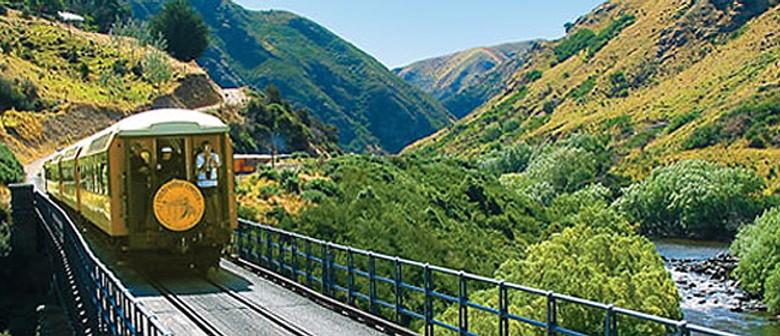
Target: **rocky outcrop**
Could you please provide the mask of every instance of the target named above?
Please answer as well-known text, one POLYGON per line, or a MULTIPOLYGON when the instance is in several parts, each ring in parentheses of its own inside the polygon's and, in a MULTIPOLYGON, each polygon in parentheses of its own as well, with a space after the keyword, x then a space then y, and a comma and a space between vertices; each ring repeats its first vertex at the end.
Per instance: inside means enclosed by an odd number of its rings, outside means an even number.
POLYGON ((219 87, 205 74, 190 74, 179 80, 180 85, 175 89, 173 93, 156 98, 151 105, 152 108, 187 108, 192 109, 221 104, 224 100, 219 87))

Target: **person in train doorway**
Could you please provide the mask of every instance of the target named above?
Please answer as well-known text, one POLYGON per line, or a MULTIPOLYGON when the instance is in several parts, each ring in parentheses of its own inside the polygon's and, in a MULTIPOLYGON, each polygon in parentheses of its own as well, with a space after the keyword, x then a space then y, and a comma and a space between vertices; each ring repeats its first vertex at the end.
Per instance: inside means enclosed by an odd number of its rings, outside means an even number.
POLYGON ((150 184, 150 154, 140 143, 136 143, 131 146, 130 166, 131 190, 131 208, 137 216, 137 227, 143 228, 147 219, 148 209, 150 206, 149 202, 150 184))
POLYGON ((182 168, 182 164, 174 151, 171 147, 166 146, 161 148, 158 162, 156 166, 158 178, 161 186, 162 185, 175 178, 179 178, 179 173, 182 168))
POLYGON ((211 145, 209 141, 204 141, 201 147, 201 151, 196 157, 197 184, 200 188, 204 195, 206 206, 205 220, 210 223, 216 223, 218 216, 217 212, 218 200, 218 169, 221 165, 220 159, 218 154, 213 152, 211 145))

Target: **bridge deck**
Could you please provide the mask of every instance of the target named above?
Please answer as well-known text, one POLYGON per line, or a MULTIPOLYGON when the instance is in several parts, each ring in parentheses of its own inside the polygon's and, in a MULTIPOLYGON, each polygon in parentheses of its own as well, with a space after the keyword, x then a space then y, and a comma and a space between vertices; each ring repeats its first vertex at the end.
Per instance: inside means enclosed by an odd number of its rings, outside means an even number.
MULTIPOLYGON (((264 308, 312 335, 336 336, 351 335, 384 335, 379 331, 298 295, 279 285, 252 273, 228 261, 223 260, 219 271, 210 273, 208 279, 238 293, 242 297, 264 308)), ((285 335, 289 334, 270 321, 257 316, 231 298, 216 291, 214 287, 203 280, 187 278, 161 280, 170 291, 180 295, 187 304, 193 306, 201 314, 206 317, 219 329, 229 335, 285 335)), ((154 288, 141 279, 133 280, 134 276, 130 274, 123 274, 122 278, 134 295, 159 317, 158 318, 176 335, 206 335, 197 326, 154 288)))

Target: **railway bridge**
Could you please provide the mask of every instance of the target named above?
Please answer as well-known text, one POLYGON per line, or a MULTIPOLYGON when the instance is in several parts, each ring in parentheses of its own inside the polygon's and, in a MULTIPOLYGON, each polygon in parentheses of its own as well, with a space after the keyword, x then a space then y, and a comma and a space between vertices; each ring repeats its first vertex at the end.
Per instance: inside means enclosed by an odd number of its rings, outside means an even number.
POLYGON ((538 334, 557 335, 586 335, 583 331, 574 330, 558 317, 563 309, 579 311, 602 318, 600 335, 635 334, 626 328, 628 321, 642 323, 648 330, 667 335, 734 335, 729 333, 553 292, 518 285, 481 276, 332 243, 243 220, 234 234, 231 254, 220 262, 221 269, 207 275, 149 279, 127 267, 111 265, 92 250, 79 229, 60 207, 30 185, 12 185, 12 217, 15 226, 26 226, 21 240, 46 249, 54 268, 53 283, 74 333, 92 335, 116 334, 123 335, 408 335, 416 334, 477 335, 469 321, 476 316, 487 317, 499 335, 517 334, 521 326, 538 334), (526 295, 540 300, 543 319, 515 315, 509 299, 515 295, 526 295), (470 298, 469 294, 479 290, 488 290, 494 297, 480 303, 470 298), (440 317, 446 309, 448 318, 440 317))

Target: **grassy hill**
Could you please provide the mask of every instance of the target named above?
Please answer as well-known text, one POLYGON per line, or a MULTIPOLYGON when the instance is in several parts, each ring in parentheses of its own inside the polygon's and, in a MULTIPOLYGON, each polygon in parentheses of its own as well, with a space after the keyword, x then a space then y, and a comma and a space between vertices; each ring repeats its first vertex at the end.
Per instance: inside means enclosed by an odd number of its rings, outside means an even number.
MULTIPOLYGON (((220 85, 227 87, 246 84, 260 91, 272 84, 297 107, 305 107, 315 116, 338 127, 341 146, 350 151, 365 151, 380 147, 389 152, 396 152, 411 142, 450 124, 451 116, 437 101, 394 75, 373 58, 312 21, 288 12, 278 11, 249 11, 230 1, 212 0, 195 0, 190 2, 201 14, 211 30, 211 46, 198 61, 220 85)), ((157 12, 163 0, 135 0, 131 2, 135 16, 147 18, 157 12)))
POLYGON ((515 72, 522 66, 536 42, 517 42, 488 47, 475 48, 439 57, 424 60, 393 70, 397 75, 431 95, 445 106, 456 117, 461 118, 496 94, 500 93, 501 85, 515 72))
POLYGON ((536 142, 551 142, 575 133, 592 133, 607 139, 619 158, 615 171, 636 178, 645 177, 654 166, 683 159, 701 158, 756 171, 770 182, 770 189, 777 189, 780 157, 777 113, 780 109, 780 37, 776 29, 780 24, 780 9, 776 1, 739 3, 728 1, 657 1, 619 0, 606 3, 577 20, 566 36, 560 40, 541 44, 528 61, 505 85, 505 90, 458 123, 410 146, 405 151, 474 157, 493 152, 508 144, 525 141, 536 142))
POLYGON ((222 103, 219 89, 196 64, 180 63, 162 53, 155 53, 150 49, 137 47, 133 41, 112 39, 108 35, 89 33, 59 23, 36 18, 23 18, 20 12, 11 10, 5 15, 0 15, 0 75, 0 92, 3 96, 2 119, 0 130, 0 141, 13 150, 23 163, 28 163, 107 126, 128 114, 153 107, 196 107, 222 103), (150 57, 157 57, 170 66, 170 76, 162 80, 151 80, 150 57))

